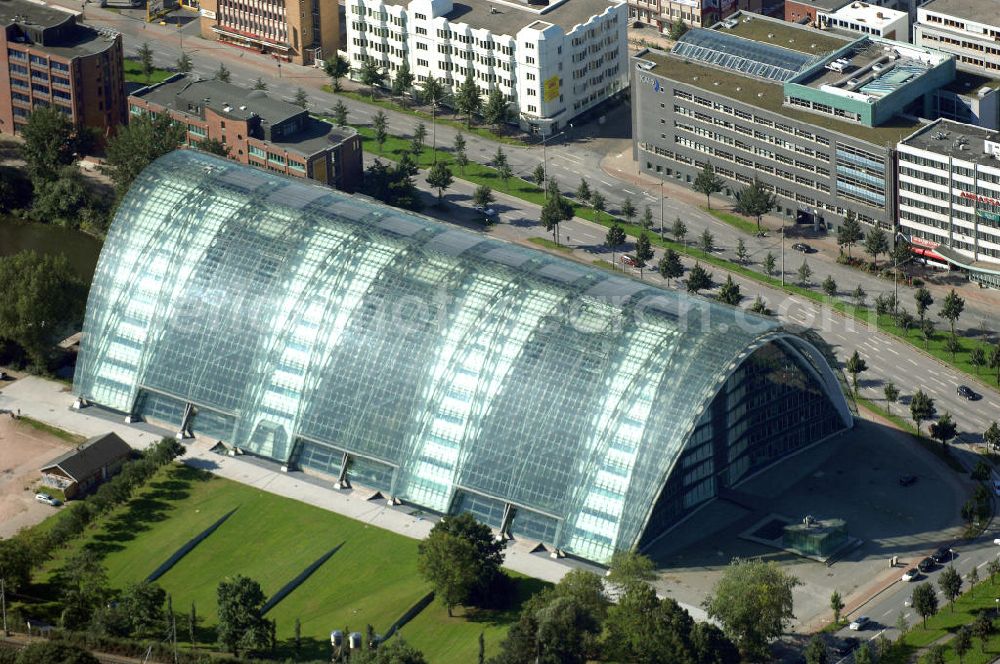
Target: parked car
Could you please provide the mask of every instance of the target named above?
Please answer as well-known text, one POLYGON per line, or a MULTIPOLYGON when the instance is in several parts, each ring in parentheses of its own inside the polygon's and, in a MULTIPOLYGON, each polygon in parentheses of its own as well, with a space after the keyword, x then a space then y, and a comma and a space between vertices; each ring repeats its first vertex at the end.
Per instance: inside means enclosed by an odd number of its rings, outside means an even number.
POLYGON ((920 575, 920 571, 916 568, 910 568, 905 571, 901 578, 905 582, 910 582, 916 580, 920 575))
POLYGON ((630 255, 625 254, 620 257, 620 261, 624 264, 633 268, 636 264, 636 258, 630 255))
POLYGON ((60 506, 62 503, 60 500, 53 497, 46 493, 40 493, 35 493, 35 499, 40 502, 56 507, 60 506))
POLYGON ((939 564, 951 561, 954 557, 954 551, 950 547, 942 546, 931 555, 934 561, 939 564))
POLYGON ((848 626, 850 630, 855 631, 860 631, 866 629, 870 622, 870 618, 866 616, 862 615, 854 619, 848 626))
POLYGON ((833 646, 833 650, 837 655, 842 657, 850 654, 860 646, 860 640, 854 637, 848 637, 841 642, 833 646))
POLYGON ((792 245, 793 249, 802 253, 809 254, 818 251, 806 243, 796 243, 792 245))
POLYGON ((906 487, 911 485, 915 483, 917 479, 915 475, 908 474, 899 476, 898 481, 901 486, 906 487))
POLYGON ((919 571, 923 573, 929 572, 935 569, 936 564, 933 558, 927 557, 920 561, 917 566, 919 571))
POLYGON ((981 399, 981 395, 965 385, 960 385, 957 389, 958 394, 964 398, 970 401, 975 401, 981 399))

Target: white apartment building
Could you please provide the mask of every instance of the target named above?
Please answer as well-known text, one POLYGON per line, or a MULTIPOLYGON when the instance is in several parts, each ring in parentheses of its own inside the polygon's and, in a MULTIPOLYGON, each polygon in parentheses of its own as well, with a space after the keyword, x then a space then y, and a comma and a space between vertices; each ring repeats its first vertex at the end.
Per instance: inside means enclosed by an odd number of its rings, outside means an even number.
POLYGON ((628 9, 624 0, 558 0, 531 4, 502 0, 468 0, 464 3, 451 0, 346 0, 347 50, 353 77, 365 61, 373 59, 384 67, 390 80, 405 58, 418 86, 431 76, 456 89, 471 71, 484 96, 495 86, 508 96, 522 129, 542 134, 556 133, 574 118, 628 86, 626 26, 628 9))
POLYGON ((1000 132, 940 119, 909 136, 898 144, 897 178, 900 231, 912 242, 914 252, 939 263, 946 263, 967 273, 970 279, 1000 289, 1000 132))
POLYGON ((866 34, 906 42, 910 40, 909 17, 907 12, 862 2, 853 2, 835 10, 817 12, 817 22, 819 28, 850 33, 866 34))
POLYGON ((995 0, 932 0, 917 9, 917 22, 914 26, 914 43, 952 53, 956 56, 956 66, 960 69, 989 76, 1000 76, 1000 3, 995 0))

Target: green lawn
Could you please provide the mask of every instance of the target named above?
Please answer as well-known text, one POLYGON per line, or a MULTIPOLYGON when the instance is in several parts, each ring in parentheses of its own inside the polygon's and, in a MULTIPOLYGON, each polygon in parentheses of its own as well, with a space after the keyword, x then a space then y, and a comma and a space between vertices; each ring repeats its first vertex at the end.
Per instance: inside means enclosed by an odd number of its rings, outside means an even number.
MULTIPOLYGON (((326 659, 330 630, 347 628, 363 633, 368 623, 380 634, 430 590, 416 570, 417 541, 324 510, 177 464, 164 469, 132 501, 103 519, 87 536, 60 550, 37 578, 36 591, 42 596, 54 596, 55 590, 45 584, 70 554, 85 546, 102 554, 111 585, 118 588, 145 578, 175 551, 235 507, 234 514, 157 581, 171 595, 176 611, 187 613, 193 601, 204 621, 198 637, 202 643, 213 642, 217 584, 222 578, 239 573, 258 580, 269 597, 327 551, 343 545, 301 585, 274 607, 266 616, 276 621, 282 657, 290 656, 295 619, 301 620, 304 658, 326 659)), ((479 631, 485 631, 491 648, 495 648, 510 622, 516 619, 516 611, 470 613, 469 618, 447 619, 441 604, 433 603, 403 630, 406 639, 427 650, 429 661, 462 664, 476 657, 479 631)), ((541 581, 518 579, 518 603, 541 587, 541 581)))
POLYGON ((78 445, 87 439, 84 437, 50 425, 26 416, 19 416, 18 421, 19 425, 29 427, 57 438, 66 443, 73 445, 78 445))
POLYGON ((545 248, 567 253, 572 253, 572 248, 557 243, 547 238, 539 237, 533 237, 528 239, 529 242, 545 248))
POLYGON ((749 221, 744 217, 722 210, 714 208, 709 208, 705 206, 699 206, 703 211, 713 216, 719 220, 745 233, 752 235, 757 233, 758 229, 755 221, 749 221))
MULTIPOLYGON (((884 660, 887 664, 901 664, 910 660, 917 651, 958 630, 961 626, 971 624, 979 612, 986 611, 993 613, 996 609, 995 599, 1000 591, 1000 579, 991 583, 988 579, 975 587, 974 592, 967 592, 955 602, 954 610, 946 603, 940 605, 938 614, 928 618, 926 630, 917 616, 910 630, 903 638, 902 646, 895 649, 891 656, 884 660)), ((973 649, 964 655, 963 664, 984 664, 995 661, 1000 655, 1000 634, 995 634, 987 643, 984 654, 981 650, 979 638, 974 638, 973 649)), ((959 662, 959 658, 950 645, 946 643, 946 663, 959 662)), ((969 590, 967 581, 962 589, 969 590)))
POLYGON ((126 82, 140 83, 145 84, 155 84, 163 81, 174 73, 165 69, 154 68, 148 81, 142 72, 141 64, 137 60, 126 58, 124 61, 124 77, 126 82))
MULTIPOLYGON (((454 617, 449 617, 445 608, 440 602, 434 601, 399 632, 402 638, 423 652, 428 662, 433 664, 449 661, 467 663, 475 662, 478 655, 478 641, 480 633, 484 635, 485 652, 487 660, 498 653, 500 644, 511 624, 517 621, 519 611, 515 608, 504 611, 476 610, 465 611, 461 608, 454 610, 454 617)), ((549 584, 538 580, 513 574, 516 585, 514 606, 519 607, 522 602, 549 584)))

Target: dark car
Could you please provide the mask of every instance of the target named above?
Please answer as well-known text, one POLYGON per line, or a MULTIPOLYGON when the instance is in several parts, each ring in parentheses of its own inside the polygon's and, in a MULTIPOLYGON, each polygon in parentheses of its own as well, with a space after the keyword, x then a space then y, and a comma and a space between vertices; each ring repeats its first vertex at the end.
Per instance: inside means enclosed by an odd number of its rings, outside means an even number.
POLYGON ((943 546, 936 550, 931 556, 935 562, 939 564, 953 560, 954 556, 954 552, 950 547, 943 546))
POLYGON ((964 385, 960 385, 957 389, 958 394, 964 398, 970 401, 975 401, 981 399, 981 395, 974 391, 969 387, 964 385))
POLYGON ((920 572, 926 573, 931 571, 936 568, 936 563, 934 559, 930 557, 927 557, 920 561, 917 566, 920 572))
POLYGON ((792 245, 793 249, 800 252, 808 254, 816 252, 816 250, 809 245, 804 243, 796 243, 792 245))
POLYGON ((915 475, 909 474, 899 476, 898 481, 901 486, 905 487, 910 486, 915 483, 917 479, 915 475))
POLYGON ((859 648, 860 642, 858 638, 852 637, 848 637, 841 642, 834 645, 833 648, 834 652, 839 656, 845 656, 850 654, 859 648))

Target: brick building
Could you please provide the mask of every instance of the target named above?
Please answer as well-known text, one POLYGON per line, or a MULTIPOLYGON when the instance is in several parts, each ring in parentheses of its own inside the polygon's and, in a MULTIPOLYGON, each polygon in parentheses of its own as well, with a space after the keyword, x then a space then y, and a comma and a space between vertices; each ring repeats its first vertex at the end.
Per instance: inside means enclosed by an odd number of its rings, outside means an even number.
POLYGON ((301 65, 308 65, 336 55, 339 44, 340 20, 337 0, 241 0, 200 0, 201 33, 203 37, 272 55, 282 60, 301 65))
POLYGON ((168 112, 173 119, 186 125, 189 145, 210 138, 228 145, 230 158, 240 162, 297 177, 309 178, 345 191, 353 191, 360 187, 363 174, 361 139, 352 128, 339 128, 311 117, 304 108, 271 97, 264 90, 251 90, 217 80, 195 80, 185 75, 177 75, 161 83, 141 89, 129 96, 129 110, 131 114, 168 112))
POLYGON ((0 0, 0 133, 12 134, 20 131, 34 107, 51 106, 65 113, 75 124, 93 128, 105 137, 114 133, 116 127, 126 121, 122 42, 121 36, 111 31, 100 31, 78 22, 76 12, 24 0, 0 0))

